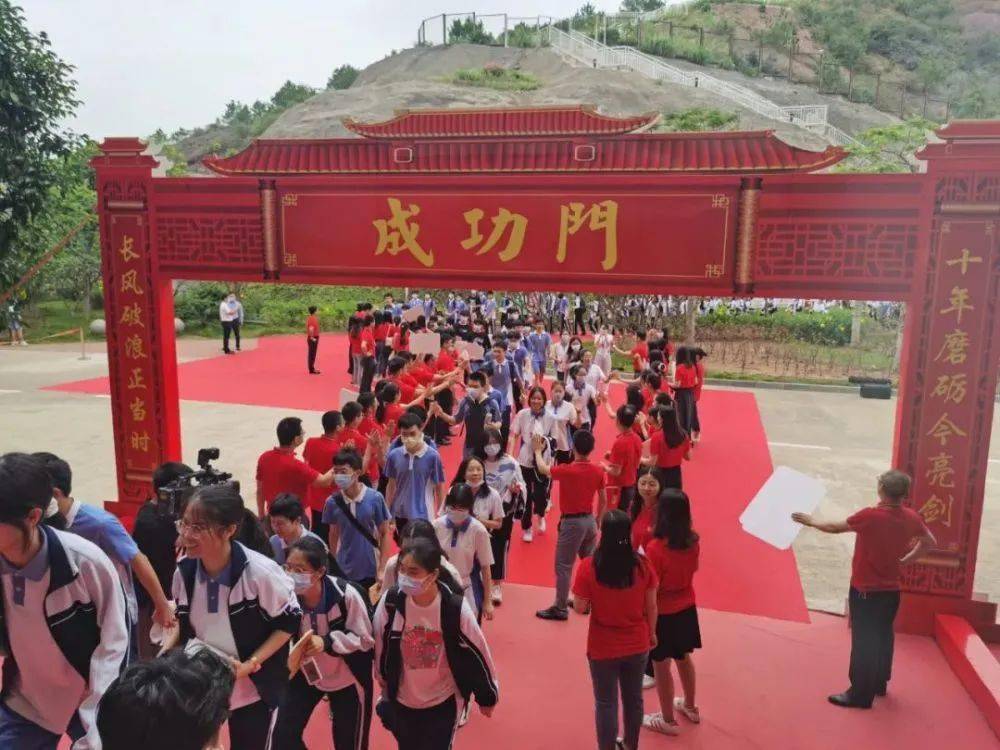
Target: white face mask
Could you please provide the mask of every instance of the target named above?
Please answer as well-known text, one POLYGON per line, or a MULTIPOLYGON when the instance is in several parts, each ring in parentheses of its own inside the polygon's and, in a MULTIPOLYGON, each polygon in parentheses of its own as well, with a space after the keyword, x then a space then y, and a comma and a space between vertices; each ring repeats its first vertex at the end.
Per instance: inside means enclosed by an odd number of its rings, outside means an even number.
POLYGON ((476 400, 479 398, 481 392, 479 388, 467 388, 467 394, 471 399, 476 400))
POLYGON ((499 454, 501 450, 501 446, 498 444, 490 444, 485 446, 485 451, 486 455, 491 457, 495 457, 499 454))
POLYGON ((293 581, 295 593, 300 593, 304 592, 312 586, 312 577, 310 573, 294 572, 290 572, 289 574, 293 581))
POLYGON ((449 509, 447 512, 447 516, 453 525, 460 526, 468 520, 470 511, 462 509, 449 509))

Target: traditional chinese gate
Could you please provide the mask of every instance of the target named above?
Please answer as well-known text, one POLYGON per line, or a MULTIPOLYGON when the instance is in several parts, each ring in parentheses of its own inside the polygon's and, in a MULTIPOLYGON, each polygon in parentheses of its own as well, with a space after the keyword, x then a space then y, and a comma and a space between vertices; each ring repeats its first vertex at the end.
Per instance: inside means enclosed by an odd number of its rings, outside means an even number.
POLYGON ((934 612, 957 612, 982 625, 994 622, 996 607, 972 599, 1000 342, 1000 122, 954 122, 937 133, 944 140, 920 151, 929 168, 925 175, 810 174, 844 158, 837 148, 818 153, 792 148, 767 133, 647 134, 656 116, 616 119, 582 107, 517 110, 407 112, 381 124, 346 123, 361 139, 257 141, 237 156, 205 161, 221 178, 152 178, 153 162, 138 139, 108 138, 93 163, 97 175, 119 498, 108 507, 129 514, 150 494, 150 472, 161 461, 181 458, 171 280, 177 279, 641 293, 895 300, 908 303, 893 464, 915 477, 912 505, 921 512, 941 543, 931 557, 908 569, 901 626, 929 633, 934 612))

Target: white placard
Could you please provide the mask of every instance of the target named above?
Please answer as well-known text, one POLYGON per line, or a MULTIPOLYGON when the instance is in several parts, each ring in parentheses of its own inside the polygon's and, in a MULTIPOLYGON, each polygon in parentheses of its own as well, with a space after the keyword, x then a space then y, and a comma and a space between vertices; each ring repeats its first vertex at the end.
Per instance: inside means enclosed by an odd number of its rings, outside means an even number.
POLYGON ((340 392, 340 408, 342 409, 345 404, 352 401, 356 401, 359 394, 358 392, 348 388, 342 388, 340 392))
POLYGON ((801 529, 801 525, 790 519, 793 512, 813 513, 825 496, 825 485, 819 480, 785 466, 778 466, 740 516, 740 522, 744 530, 779 549, 788 549, 801 529))
POLYGON ((467 352, 468 359, 471 361, 483 360, 486 352, 482 346, 474 342, 460 341, 456 343, 456 350, 460 353, 467 352))
POLYGON ((424 314, 423 306, 417 305, 404 310, 401 316, 401 321, 411 323, 416 322, 418 318, 424 314))
POLYGON ((424 332, 410 334, 409 347, 411 354, 417 357, 421 357, 427 354, 437 355, 441 350, 440 333, 424 332))

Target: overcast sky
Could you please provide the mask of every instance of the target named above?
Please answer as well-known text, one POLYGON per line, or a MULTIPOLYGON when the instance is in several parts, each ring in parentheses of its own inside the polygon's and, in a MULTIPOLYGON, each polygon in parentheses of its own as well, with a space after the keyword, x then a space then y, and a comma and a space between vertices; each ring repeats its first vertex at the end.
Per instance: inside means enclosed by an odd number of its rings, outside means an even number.
MULTIPOLYGON (((217 118, 231 98, 248 102, 269 98, 287 79, 321 88, 334 68, 346 62, 361 68, 387 55, 391 49, 413 46, 420 20, 444 11, 460 10, 528 16, 543 12, 565 17, 584 3, 579 0, 366 0, 19 0, 32 32, 47 31, 57 54, 76 67, 80 105, 71 127, 98 139, 111 135, 146 136, 160 127, 167 131, 206 124, 217 118)), ((598 8, 617 8, 617 0, 594 1, 598 8)))

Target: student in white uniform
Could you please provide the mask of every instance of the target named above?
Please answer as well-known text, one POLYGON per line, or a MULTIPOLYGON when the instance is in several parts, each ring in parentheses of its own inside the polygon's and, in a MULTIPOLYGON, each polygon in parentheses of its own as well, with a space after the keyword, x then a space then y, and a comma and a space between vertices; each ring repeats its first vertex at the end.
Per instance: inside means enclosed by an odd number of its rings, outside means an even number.
MULTIPOLYGON (((556 464, 570 463, 573 457, 571 440, 572 430, 580 427, 582 416, 578 412, 567 393, 565 386, 561 383, 553 383, 550 398, 546 406, 546 413, 552 421, 552 434, 555 443, 554 450, 554 458, 556 464)), ((528 443, 531 449, 531 442, 529 438, 528 443)))
POLYGON ((79 536, 42 525, 42 518, 53 497, 51 479, 43 462, 22 452, 0 455, 0 647, 3 653, 3 693, 0 699, 0 749, 55 750, 64 734, 74 740, 76 750, 101 750, 96 718, 99 701, 125 664, 129 643, 129 628, 122 585, 114 565, 98 547, 79 536))
POLYGON ((570 338, 568 334, 562 333, 558 342, 550 348, 552 362, 553 362, 557 380, 561 382, 565 382, 566 371, 568 362, 570 338))
MULTIPOLYGON (((490 532, 494 559, 492 570, 493 587, 491 597, 495 606, 502 603, 502 582, 505 578, 506 570, 515 514, 519 506, 523 506, 526 490, 521 468, 513 456, 504 452, 505 443, 500 432, 494 429, 488 429, 485 433, 485 442, 481 453, 485 474, 485 480, 489 487, 498 494, 502 511, 502 520, 499 526, 490 532)), ((541 398, 537 400, 543 405, 545 401, 541 398)))
POLYGON ((588 409, 591 419, 591 432, 596 428, 597 410, 598 404, 606 400, 607 378, 601 368, 595 363, 593 354, 588 350, 584 350, 579 367, 583 374, 585 383, 594 390, 596 397, 589 402, 588 409))
POLYGON ((325 698, 328 702, 334 750, 368 750, 372 707, 374 637, 366 603, 361 596, 346 580, 327 575, 328 548, 317 538, 302 538, 289 547, 284 569, 292 578, 303 612, 298 638, 309 637, 302 653, 302 666, 291 680, 288 691, 279 709, 273 737, 273 750, 304 750, 303 732, 317 704, 325 698))
MULTIPOLYGON (((519 412, 512 423, 509 453, 516 455, 525 484, 525 505, 521 518, 522 537, 524 542, 531 542, 533 538, 533 516, 537 515, 540 520, 540 531, 545 532, 545 513, 549 504, 550 481, 536 470, 531 438, 536 434, 546 438, 547 443, 554 440, 558 446, 556 421, 546 408, 546 392, 540 387, 533 387, 528 394, 528 406, 519 412), (515 454, 514 447, 517 443, 520 438, 520 446, 515 454)), ((557 381, 552 384, 552 392, 564 393, 562 384, 557 381)))
MULTIPOLYGON (((423 519, 416 519, 408 524, 402 536, 401 543, 404 547, 408 540, 420 538, 429 540, 440 549, 442 555, 441 570, 438 580, 456 592, 461 594, 461 574, 447 558, 438 540, 435 529, 432 523, 423 519)), ((385 569, 381 583, 381 589, 379 596, 383 593, 392 589, 397 582, 398 553, 387 560, 385 569)))
POLYGON ((595 346, 594 362, 601 370, 606 378, 610 375, 612 368, 612 350, 614 343, 614 337, 609 331, 607 326, 602 323, 594 340, 595 346))
POLYGON ((453 485, 446 496, 444 515, 432 522, 442 548, 461 576, 461 584, 465 591, 465 596, 479 620, 493 618, 493 604, 488 594, 492 589, 491 569, 493 559, 488 530, 472 514, 475 503, 475 495, 471 486, 461 482, 453 485))
POLYGON ((232 747, 242 750, 266 750, 270 745, 273 713, 278 707, 288 687, 288 640, 299 631, 302 613, 293 588, 292 580, 277 563, 233 540, 244 517, 244 503, 237 490, 228 484, 196 488, 178 524, 179 538, 184 554, 174 575, 172 588, 180 627, 174 643, 195 648, 208 647, 228 657, 237 679, 230 701, 229 731, 232 747))
POLYGON ((578 423, 573 428, 592 431, 593 416, 596 412, 596 405, 598 401, 598 394, 595 388, 586 382, 586 374, 583 364, 578 363, 570 368, 566 388, 566 399, 571 401, 578 416, 578 423))
POLYGON ((491 716, 500 696, 491 654, 468 600, 439 583, 442 558, 439 548, 427 539, 410 539, 400 552, 398 586, 383 595, 374 617, 376 675, 383 690, 378 709, 379 716, 397 739, 399 750, 451 750, 461 704, 467 706, 474 696, 483 716, 491 716))

